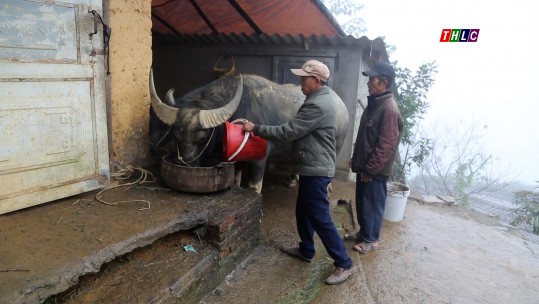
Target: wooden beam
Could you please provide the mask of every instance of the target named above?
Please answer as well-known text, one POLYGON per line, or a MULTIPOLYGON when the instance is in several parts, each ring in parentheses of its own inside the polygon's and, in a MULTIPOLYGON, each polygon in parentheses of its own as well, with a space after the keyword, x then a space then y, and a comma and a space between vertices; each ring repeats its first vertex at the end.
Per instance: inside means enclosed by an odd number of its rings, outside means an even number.
POLYGON ((228 1, 236 10, 240 15, 249 25, 255 32, 256 34, 260 34, 264 33, 262 31, 256 24, 243 9, 235 0, 228 0, 228 1))
POLYGON ((151 15, 153 19, 154 18, 160 22, 167 28, 176 34, 180 34, 176 29, 169 24, 163 19, 154 13, 152 11, 151 15))
POLYGON ((217 29, 216 29, 208 18, 204 13, 200 7, 196 2, 195 0, 189 0, 189 1, 193 6, 198 13, 208 26, 211 30, 212 32, 217 34, 218 33, 217 29))

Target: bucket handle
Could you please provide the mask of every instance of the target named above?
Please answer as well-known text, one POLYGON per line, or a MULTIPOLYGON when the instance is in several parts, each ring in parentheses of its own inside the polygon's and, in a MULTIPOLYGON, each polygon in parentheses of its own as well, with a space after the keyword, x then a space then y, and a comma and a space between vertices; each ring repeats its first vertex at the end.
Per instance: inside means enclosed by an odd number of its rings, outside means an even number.
MULTIPOLYGON (((232 159, 236 157, 242 150, 246 144, 248 140, 250 132, 244 132, 244 137, 240 145, 236 151, 228 158, 228 161, 232 161, 232 159)), ((243 124, 247 122, 248 120, 239 118, 241 119, 237 119, 231 122, 232 123, 236 124, 237 123, 241 123, 243 124)))

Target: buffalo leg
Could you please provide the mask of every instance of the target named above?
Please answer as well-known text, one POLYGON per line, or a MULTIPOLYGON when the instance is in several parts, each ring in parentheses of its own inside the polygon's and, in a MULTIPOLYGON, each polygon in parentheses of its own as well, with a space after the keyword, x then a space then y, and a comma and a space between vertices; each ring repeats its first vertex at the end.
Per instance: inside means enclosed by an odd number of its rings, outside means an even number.
POLYGON ((297 186, 297 182, 299 178, 298 175, 294 174, 290 174, 292 175, 288 178, 287 185, 287 187, 292 188, 296 187, 297 186))
POLYGON ((243 164, 239 163, 236 163, 235 166, 234 183, 235 185, 239 187, 241 186, 242 172, 243 168, 243 164))
POLYGON ((253 161, 249 163, 248 170, 248 187, 258 193, 261 193, 266 162, 264 158, 263 160, 253 161))

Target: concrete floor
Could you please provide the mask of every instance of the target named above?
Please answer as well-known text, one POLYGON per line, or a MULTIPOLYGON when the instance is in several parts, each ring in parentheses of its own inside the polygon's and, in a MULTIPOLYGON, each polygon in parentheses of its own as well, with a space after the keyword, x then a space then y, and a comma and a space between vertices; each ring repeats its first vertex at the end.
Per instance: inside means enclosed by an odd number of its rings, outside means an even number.
MULTIPOLYGON (((539 303, 539 243, 535 237, 527 235, 492 218, 459 206, 423 205, 409 198, 403 221, 397 223, 383 222, 381 247, 363 256, 352 250, 353 242, 345 243, 358 271, 345 283, 335 286, 324 285, 324 281, 333 269, 332 262, 318 240, 318 250, 314 262, 309 264, 290 258, 279 251, 280 244, 296 242, 294 210, 296 189, 282 186, 287 174, 269 173, 263 188, 261 235, 259 246, 226 280, 204 298, 200 303, 419 303, 539 303)), ((142 244, 122 238, 118 231, 138 230, 143 237, 136 242, 151 243, 178 229, 177 225, 191 221, 188 226, 194 226, 207 215, 207 202, 216 199, 205 195, 181 197, 190 204, 170 204, 174 196, 161 200, 162 196, 168 196, 167 191, 144 191, 144 195, 153 201, 150 210, 140 211, 146 204, 130 203, 113 206, 92 203, 91 194, 0 216, 0 303, 13 303, 13 294, 51 294, 50 288, 56 288, 41 273, 55 269, 61 269, 53 273, 54 281, 69 285, 81 273, 98 269, 101 261, 109 260, 142 244), (70 261, 75 259, 83 247, 95 248, 94 260, 73 265, 70 261), (120 244, 116 253, 98 250, 111 244, 120 244), (77 239, 66 239, 66 235, 76 235, 77 239), (163 228, 163 221, 173 224, 163 228), (47 230, 47 238, 40 237, 47 230)), ((335 180, 333 184, 332 203, 340 199, 348 204, 334 204, 332 216, 341 234, 356 229, 352 216, 354 184, 335 180)), ((38 303, 43 297, 36 296, 30 303, 38 303)), ((135 197, 142 198, 134 190, 135 197)))
MULTIPOLYGON (((401 223, 384 222, 382 230, 382 242, 377 250, 364 255, 351 250, 354 243, 346 241, 348 252, 354 261, 358 273, 342 285, 330 286, 324 284, 325 279, 333 269, 332 262, 318 240, 318 253, 311 264, 291 258, 278 250, 280 243, 297 241, 294 220, 295 189, 284 189, 277 182, 264 189, 261 245, 223 284, 203 300, 203 304, 220 303, 434 303, 539 303, 539 242, 537 236, 527 235, 490 217, 461 206, 428 205, 409 199, 401 223)), ((350 204, 334 206, 332 217, 341 233, 355 229, 350 204)), ((354 183, 334 181, 334 190, 331 194, 332 202, 338 200, 351 201, 354 196, 354 183)))

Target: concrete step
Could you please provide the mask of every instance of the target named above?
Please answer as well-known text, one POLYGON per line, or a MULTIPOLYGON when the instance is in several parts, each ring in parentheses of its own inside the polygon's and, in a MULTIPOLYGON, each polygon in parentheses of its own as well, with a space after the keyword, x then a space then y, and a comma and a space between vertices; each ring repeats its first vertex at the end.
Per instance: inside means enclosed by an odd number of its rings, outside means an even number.
POLYGON ((77 286, 62 294, 49 299, 47 303, 64 303, 68 304, 91 303, 176 303, 196 303, 200 297, 212 289, 219 283, 217 279, 218 263, 218 250, 206 242, 201 242, 193 231, 181 231, 158 240, 151 245, 134 251, 103 266, 99 272, 82 278, 77 286))
POLYGON ((0 246, 0 303, 163 303, 176 303, 180 297, 186 299, 185 303, 195 303, 207 289, 215 287, 240 262, 250 253, 257 244, 260 235, 261 195, 249 190, 235 187, 216 193, 197 195, 167 190, 141 187, 129 189, 115 188, 105 194, 107 201, 125 203, 103 204, 95 199, 95 192, 68 198, 0 216, 0 240, 10 246, 0 246), (185 251, 184 245, 192 245, 197 252, 185 251), (146 200, 148 204, 141 204, 140 200, 146 200))

